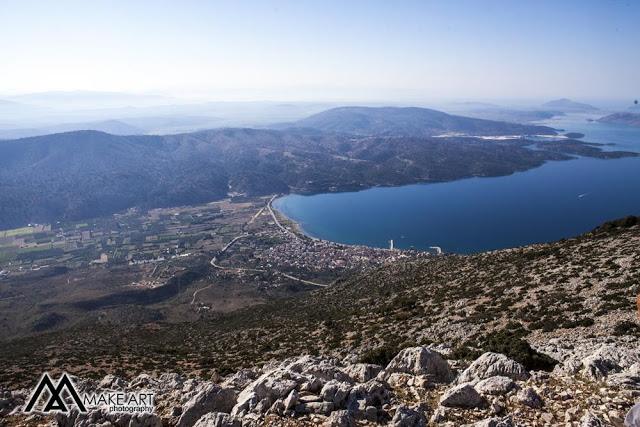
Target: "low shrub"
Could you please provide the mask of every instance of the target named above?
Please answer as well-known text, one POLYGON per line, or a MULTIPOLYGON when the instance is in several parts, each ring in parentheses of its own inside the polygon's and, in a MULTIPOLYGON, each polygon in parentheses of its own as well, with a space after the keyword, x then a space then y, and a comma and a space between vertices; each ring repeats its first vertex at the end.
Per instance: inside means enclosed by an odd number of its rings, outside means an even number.
POLYGON ((479 346, 486 351, 501 353, 509 357, 522 364, 528 370, 540 370, 551 371, 558 362, 550 357, 534 350, 523 337, 527 331, 519 330, 512 331, 510 330, 503 330, 494 332, 488 334, 479 346))

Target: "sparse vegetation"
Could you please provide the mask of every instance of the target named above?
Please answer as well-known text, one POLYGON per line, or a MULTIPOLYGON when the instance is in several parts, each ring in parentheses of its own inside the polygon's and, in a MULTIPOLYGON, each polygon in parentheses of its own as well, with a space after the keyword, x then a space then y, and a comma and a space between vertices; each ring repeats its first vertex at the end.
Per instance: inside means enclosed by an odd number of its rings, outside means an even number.
POLYGON ((82 374, 89 369, 103 369, 107 372, 124 367, 128 375, 144 372, 183 371, 198 375, 204 370, 233 370, 299 354, 329 354, 342 357, 355 352, 360 360, 383 364, 404 346, 428 343, 445 343, 455 348, 452 357, 473 360, 480 352, 495 351, 507 354, 530 368, 550 369, 554 362, 534 351, 530 344, 549 336, 605 336, 637 333, 635 294, 638 290, 640 226, 623 227, 615 235, 607 232, 592 233, 559 242, 465 256, 448 256, 395 263, 337 282, 329 288, 223 314, 214 313, 196 322, 178 324, 148 323, 144 325, 94 324, 5 343, 0 361, 7 369, 0 371, 0 382, 15 384, 31 379, 27 373, 41 370, 54 357, 65 362, 54 368, 82 374))

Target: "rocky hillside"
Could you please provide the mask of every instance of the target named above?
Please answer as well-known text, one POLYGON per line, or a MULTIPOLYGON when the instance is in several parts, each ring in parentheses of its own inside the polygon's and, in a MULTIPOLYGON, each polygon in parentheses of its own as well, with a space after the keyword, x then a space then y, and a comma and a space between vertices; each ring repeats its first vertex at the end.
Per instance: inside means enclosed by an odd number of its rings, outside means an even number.
MULTIPOLYGON (((292 425, 326 423, 330 425, 381 424, 457 426, 484 420, 482 425, 620 425, 628 410, 640 397, 640 340, 635 298, 640 292, 640 218, 630 217, 607 223, 590 233, 564 241, 466 256, 449 256, 385 266, 316 292, 186 324, 149 324, 142 326, 111 326, 102 324, 6 343, 0 356, 0 383, 4 388, 3 412, 9 422, 25 422, 18 409, 41 372, 72 372, 88 387, 150 388, 158 391, 158 412, 135 425, 292 425)), ((99 411, 89 415, 94 422, 118 421, 99 411)), ((60 420, 63 425, 88 425, 83 414, 77 420, 60 420)))
POLYGON ((328 357, 302 356, 267 364, 259 368, 245 369, 223 378, 216 374, 206 381, 170 373, 155 378, 143 373, 129 381, 108 374, 100 380, 75 379, 81 393, 118 391, 155 393, 156 411, 152 414, 110 413, 101 408, 90 409, 88 413, 56 414, 55 418, 37 414, 27 416, 21 413, 22 404, 29 396, 29 390, 1 390, 4 397, 0 403, 0 412, 8 424, 76 426, 99 425, 210 427, 321 425, 335 427, 384 424, 400 427, 433 425, 454 426, 524 426, 539 425, 622 426, 625 415, 628 421, 640 414, 640 406, 630 409, 640 396, 640 350, 632 340, 570 342, 554 340, 544 348, 563 360, 552 372, 530 369, 502 354, 486 352, 471 363, 453 358, 451 348, 436 346, 416 346, 403 349, 385 366, 363 363, 351 363, 328 357))

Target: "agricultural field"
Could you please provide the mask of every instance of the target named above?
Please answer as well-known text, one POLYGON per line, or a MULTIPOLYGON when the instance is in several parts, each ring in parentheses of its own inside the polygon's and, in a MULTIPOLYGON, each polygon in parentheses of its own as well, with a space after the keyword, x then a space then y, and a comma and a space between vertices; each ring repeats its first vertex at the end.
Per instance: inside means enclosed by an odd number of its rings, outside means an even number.
POLYGON ((0 245, 0 340, 88 323, 127 324, 153 321, 182 322, 227 312, 262 302, 293 296, 324 287, 354 274, 405 258, 417 258, 431 255, 411 251, 398 251, 343 245, 311 239, 301 234, 295 224, 269 208, 272 196, 237 202, 228 199, 202 205, 152 209, 145 211, 133 208, 107 217, 64 223, 34 225, 2 233, 0 245))

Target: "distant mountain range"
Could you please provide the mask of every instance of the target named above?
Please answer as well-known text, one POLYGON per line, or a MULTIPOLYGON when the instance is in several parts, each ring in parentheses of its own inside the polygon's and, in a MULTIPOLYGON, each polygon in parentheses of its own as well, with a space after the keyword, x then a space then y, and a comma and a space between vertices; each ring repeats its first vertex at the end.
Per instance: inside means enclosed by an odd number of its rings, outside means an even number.
POLYGON ((135 107, 145 107, 157 105, 166 105, 175 104, 181 102, 177 98, 155 95, 132 94, 113 92, 87 91, 50 91, 18 95, 10 97, 11 101, 27 104, 59 109, 85 109, 135 107))
POLYGON ((548 108, 563 110, 578 111, 594 111, 599 109, 591 105, 577 102, 570 100, 566 98, 562 98, 562 99, 550 101, 542 105, 548 108))
POLYGON ((99 92, 80 91, 76 92, 52 92, 21 95, 0 100, 0 139, 18 138, 72 130, 94 130, 125 134, 125 131, 113 130, 102 124, 115 120, 137 128, 127 133, 159 134, 193 132, 200 130, 225 127, 247 127, 266 126, 272 123, 297 120, 336 106, 335 103, 304 102, 282 103, 269 101, 241 102, 202 101, 156 96, 99 92))
POLYGON ((623 124, 636 126, 640 126, 640 113, 615 113, 610 115, 603 117, 597 120, 598 122, 602 123, 623 124))
POLYGON ((74 220, 98 217, 136 206, 145 208, 203 203, 224 198, 230 194, 249 196, 294 192, 307 193, 364 189, 378 185, 401 185, 420 182, 453 180, 466 177, 504 175, 538 166, 550 159, 567 159, 565 155, 525 149, 526 142, 517 140, 499 143, 469 138, 441 138, 383 137, 355 138, 345 134, 303 133, 248 129, 223 129, 189 134, 158 136, 120 136, 92 131, 81 131, 0 142, 0 229, 14 228, 30 222, 48 222, 56 220, 74 220))
POLYGON ((92 130, 104 132, 116 135, 133 135, 146 133, 146 131, 121 121, 117 120, 106 120, 108 121, 81 123, 71 123, 35 128, 18 129, 0 130, 0 139, 14 139, 52 134, 82 130, 92 130))
POLYGON ((538 110, 494 107, 479 107, 461 112, 462 115, 471 117, 497 121, 504 121, 518 123, 527 123, 550 119, 556 116, 564 115, 564 112, 558 111, 544 110, 536 109, 538 110))
POLYGON ((399 108, 395 107, 384 107, 380 108, 366 107, 338 107, 316 114, 296 122, 276 125, 279 129, 296 128, 309 128, 324 131, 348 133, 359 135, 403 136, 433 136, 453 133, 483 136, 490 135, 518 135, 555 134, 554 129, 547 127, 526 125, 458 116, 431 109, 412 107, 399 108))
MULTIPOLYGON (((635 154, 615 151, 604 152, 579 141, 566 141, 559 145, 548 141, 544 151, 524 148, 533 142, 522 139, 496 141, 461 136, 438 138, 424 135, 445 133, 478 135, 543 134, 556 133, 551 128, 467 118, 421 108, 378 108, 350 107, 333 109, 297 122, 286 131, 243 128, 230 128, 171 135, 123 136, 94 131, 77 131, 0 142, 0 229, 13 228, 31 222, 46 222, 95 218, 136 206, 147 208, 198 204, 229 197, 243 198, 287 192, 308 193, 357 190, 380 185, 394 186, 422 182, 447 181, 476 176, 499 176, 539 166, 548 160, 570 159, 564 152, 597 157, 619 157, 635 154)), ((132 130, 128 125, 114 121, 100 124, 121 131, 132 130)))

